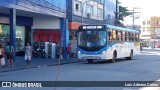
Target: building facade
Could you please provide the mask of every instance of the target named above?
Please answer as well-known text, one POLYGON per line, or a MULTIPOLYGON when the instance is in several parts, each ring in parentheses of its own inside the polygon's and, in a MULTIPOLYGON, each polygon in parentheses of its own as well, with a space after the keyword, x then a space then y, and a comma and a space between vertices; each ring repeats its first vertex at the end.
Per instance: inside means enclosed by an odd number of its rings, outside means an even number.
POLYGON ((144 41, 150 42, 149 45, 150 46, 154 46, 152 45, 157 46, 160 42, 160 17, 159 17, 153 16, 155 17, 150 17, 150 19, 146 20, 148 19, 143 20, 141 27, 141 39, 144 41))
POLYGON ((75 48, 72 48, 73 51, 76 51, 76 45, 77 44, 76 42, 77 36, 76 32, 78 29, 80 25, 89 25, 106 24, 114 24, 115 15, 116 7, 116 0, 68 0, 67 9, 67 13, 68 17, 67 17, 69 22, 68 26, 69 32, 69 39, 71 43, 72 47, 75 47, 75 48), (74 43, 71 42, 73 41, 74 43))
POLYGON ((68 44, 68 24, 66 19, 66 0, 0 0, 0 34, 1 42, 3 43, 10 42, 14 47, 16 51, 24 50, 26 42, 28 42, 32 45, 36 42, 42 42, 57 43, 61 41, 63 41, 63 44, 65 47, 67 42, 68 44))
POLYGON ((119 12, 118 3, 118 1, 116 2, 116 0, 105 0, 105 4, 104 8, 105 6, 104 19, 105 23, 113 25, 115 24, 115 20, 116 8, 116 3, 117 3, 117 12, 119 12))
POLYGON ((68 13, 66 13, 70 16, 68 16, 69 24, 70 36, 70 40, 74 39, 75 35, 74 37, 74 31, 72 30, 77 30, 79 26, 79 25, 84 24, 82 25, 87 24, 114 24, 115 19, 116 5, 116 0, 69 0, 68 3, 68 13))
POLYGON ((77 22, 81 24, 81 23, 84 24, 99 24, 99 22, 101 22, 101 24, 104 19, 104 0, 69 0, 68 6, 69 5, 68 9, 68 13, 69 17, 68 15, 69 22, 77 22), (82 22, 82 18, 83 16, 83 20, 82 22))
POLYGON ((68 23, 69 35, 69 39, 71 44, 72 50, 71 48, 71 53, 73 53, 72 55, 76 56, 77 50, 77 34, 76 34, 78 29, 80 25, 88 25, 95 24, 93 25, 100 24, 104 24, 104 19, 105 13, 104 15, 105 7, 105 0, 68 0, 67 15, 69 17, 67 17, 69 22, 68 23))

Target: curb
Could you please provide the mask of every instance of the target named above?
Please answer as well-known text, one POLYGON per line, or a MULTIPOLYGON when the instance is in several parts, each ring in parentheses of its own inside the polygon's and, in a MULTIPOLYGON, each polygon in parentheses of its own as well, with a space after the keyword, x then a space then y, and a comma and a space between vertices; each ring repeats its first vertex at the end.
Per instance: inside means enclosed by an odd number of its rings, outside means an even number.
MULTIPOLYGON (((0 73, 7 72, 16 71, 28 69, 39 68, 53 66, 57 66, 58 64, 56 62, 56 64, 42 65, 37 66, 25 67, 18 68, 9 70, 6 70, 2 71, 4 70, 0 71, 0 73)), ((79 61, 81 60, 77 61, 73 62, 74 61, 68 62, 63 62, 59 64, 61 65, 70 64, 74 63, 85 62, 83 61, 79 61)))

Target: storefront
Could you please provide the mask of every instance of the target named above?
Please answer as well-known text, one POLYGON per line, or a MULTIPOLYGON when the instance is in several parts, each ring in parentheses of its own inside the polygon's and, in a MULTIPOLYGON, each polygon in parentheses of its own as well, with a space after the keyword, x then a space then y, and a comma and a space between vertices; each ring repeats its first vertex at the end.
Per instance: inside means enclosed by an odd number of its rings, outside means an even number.
MULTIPOLYGON (((26 42, 28 42, 32 45, 36 42, 43 42, 58 43, 59 41, 63 41, 63 47, 65 47, 67 45, 68 41, 68 22, 66 18, 65 20, 66 14, 66 0, 57 0, 56 2, 54 1, 49 0, 43 1, 44 0, 39 0, 35 2, 34 0, 27 1, 21 0, 11 0, 11 2, 9 2, 6 0, 2 3, 0 3, 0 35, 3 40, 4 38, 3 42, 10 42, 10 44, 14 47, 16 51, 23 50, 25 46, 26 42)), ((65 53, 63 55, 65 58, 65 53)), ((16 60, 15 56, 14 59, 15 60, 16 60)))
POLYGON ((33 35, 33 42, 45 42, 56 43, 60 42, 60 31, 58 30, 34 30, 33 35))
MULTIPOLYGON (((30 37, 26 37, 26 26, 16 26, 16 48, 17 46, 16 51, 19 51, 24 50, 25 45, 26 41, 27 40, 25 39, 30 37)), ((9 42, 10 28, 10 26, 5 24, 0 24, 0 35, 1 41, 2 43, 6 43, 9 42)))
POLYGON ((75 57, 73 58, 77 57, 77 31, 80 25, 80 23, 76 22, 69 22, 68 24, 69 34, 69 38, 71 45, 71 57, 75 57))
POLYGON ((77 31, 80 25, 80 23, 76 22, 70 22, 68 23, 69 35, 69 40, 76 40, 77 38, 77 31))
MULTIPOLYGON (((18 52, 24 50, 26 42, 31 42, 31 27, 33 22, 31 21, 33 21, 32 18, 27 17, 17 16, 16 23, 17 24, 16 27, 15 34, 16 48, 16 52, 18 52), (29 20, 29 24, 28 22, 29 20)), ((8 16, 10 15, 4 14, 0 14, 0 42, 6 44, 9 42, 10 42, 10 25, 9 18, 8 16)))

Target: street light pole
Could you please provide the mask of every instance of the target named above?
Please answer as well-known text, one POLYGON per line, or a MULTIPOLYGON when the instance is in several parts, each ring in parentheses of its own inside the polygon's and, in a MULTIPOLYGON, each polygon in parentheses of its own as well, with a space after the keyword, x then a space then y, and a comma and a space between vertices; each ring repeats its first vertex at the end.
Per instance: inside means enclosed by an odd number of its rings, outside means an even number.
POLYGON ((82 10, 81 15, 81 25, 83 25, 83 10, 84 4, 90 1, 93 1, 91 0, 85 1, 83 4, 83 0, 82 1, 82 3, 81 12, 82 10))

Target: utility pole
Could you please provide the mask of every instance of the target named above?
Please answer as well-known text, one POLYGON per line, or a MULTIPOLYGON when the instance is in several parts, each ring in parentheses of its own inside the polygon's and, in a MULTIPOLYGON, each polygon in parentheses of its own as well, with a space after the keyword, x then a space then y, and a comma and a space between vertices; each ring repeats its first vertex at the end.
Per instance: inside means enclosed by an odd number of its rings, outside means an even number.
POLYGON ((117 27, 118 23, 118 0, 116 0, 116 6, 115 19, 115 24, 117 27))
POLYGON ((135 14, 134 10, 134 6, 133 8, 133 24, 132 28, 134 29, 134 25, 135 17, 134 12, 135 14))
POLYGON ((135 19, 141 18, 140 17, 140 15, 135 16, 135 14, 140 14, 142 12, 135 12, 135 9, 137 9, 137 10, 141 8, 138 7, 133 7, 133 10, 131 10, 132 12, 133 17, 132 15, 133 19, 133 21, 132 28, 135 29, 135 25, 134 22, 135 24, 135 19))

